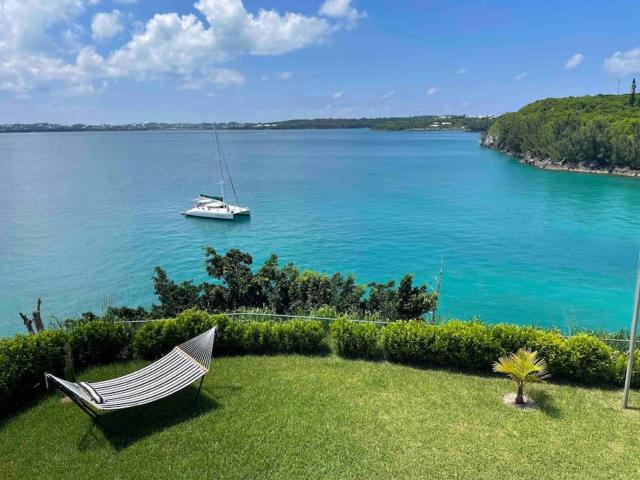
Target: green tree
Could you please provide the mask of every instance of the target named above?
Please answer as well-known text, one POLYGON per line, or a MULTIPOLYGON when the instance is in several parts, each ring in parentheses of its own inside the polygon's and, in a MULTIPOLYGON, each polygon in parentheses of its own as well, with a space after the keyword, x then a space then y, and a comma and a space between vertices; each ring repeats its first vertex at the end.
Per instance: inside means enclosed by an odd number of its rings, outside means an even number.
POLYGON ((156 267, 153 280, 155 293, 160 301, 160 305, 153 305, 151 315, 155 318, 172 317, 187 309, 200 306, 200 297, 201 287, 198 285, 194 285, 192 281, 186 281, 181 283, 177 283, 171 280, 163 269, 156 267))
POLYGON ((428 286, 424 284, 417 287, 413 287, 413 275, 407 274, 402 279, 398 288, 396 304, 397 319, 419 319, 426 313, 432 310, 435 305, 436 298, 436 294, 428 291, 428 286))
POLYGON ((629 104, 632 106, 636 105, 635 104, 636 88, 636 80, 635 77, 632 81, 631 88, 631 92, 629 100, 629 104))

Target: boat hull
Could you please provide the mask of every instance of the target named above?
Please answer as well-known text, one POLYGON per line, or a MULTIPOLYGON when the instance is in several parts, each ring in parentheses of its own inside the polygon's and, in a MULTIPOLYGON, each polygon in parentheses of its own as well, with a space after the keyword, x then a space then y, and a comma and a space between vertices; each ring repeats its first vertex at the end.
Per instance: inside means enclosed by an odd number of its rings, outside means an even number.
POLYGON ((206 218, 220 220, 233 220, 237 216, 250 216, 250 209, 240 207, 220 208, 200 208, 194 207, 181 213, 186 216, 190 216, 202 218, 206 218))

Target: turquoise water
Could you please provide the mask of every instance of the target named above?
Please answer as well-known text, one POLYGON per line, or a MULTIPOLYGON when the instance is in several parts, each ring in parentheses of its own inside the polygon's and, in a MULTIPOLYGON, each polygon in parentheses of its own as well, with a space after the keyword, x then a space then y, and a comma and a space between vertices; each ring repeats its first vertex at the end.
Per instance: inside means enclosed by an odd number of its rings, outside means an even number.
POLYGON ((543 171, 521 165, 502 154, 479 148, 477 134, 456 132, 376 132, 365 130, 226 132, 220 133, 242 200, 253 209, 249 221, 224 222, 187 218, 179 214, 199 192, 215 192, 212 136, 204 132, 163 132, 0 134, 0 335, 24 330, 17 312, 31 311, 37 297, 42 297, 44 316, 62 318, 89 310, 100 311, 107 305, 148 305, 154 300, 151 281, 153 267, 161 264, 175 279, 205 279, 202 247, 209 244, 223 251, 234 246, 252 253, 258 262, 273 252, 304 267, 325 271, 353 272, 360 282, 385 281, 413 271, 419 280, 431 282, 438 271, 441 256, 445 263, 441 313, 448 316, 561 327, 626 328, 631 314, 636 259, 639 248, 640 180, 543 171))

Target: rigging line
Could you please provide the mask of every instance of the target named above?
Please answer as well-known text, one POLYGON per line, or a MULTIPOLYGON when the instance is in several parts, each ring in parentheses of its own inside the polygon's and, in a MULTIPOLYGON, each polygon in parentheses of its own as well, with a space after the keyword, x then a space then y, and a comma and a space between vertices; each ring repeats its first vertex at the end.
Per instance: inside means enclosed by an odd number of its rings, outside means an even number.
POLYGON ((216 145, 217 153, 218 164, 219 174, 219 180, 221 192, 222 201, 224 204, 224 197, 223 184, 224 184, 222 172, 222 157, 223 157, 218 137, 216 125, 214 122, 214 133, 216 145))
MULTIPOLYGON (((232 191, 233 191, 236 202, 238 205, 240 204, 234 184, 229 170, 228 164, 225 157, 221 146, 219 142, 217 140, 218 149, 223 162, 232 187, 232 191)), ((217 139, 217 133, 216 135, 216 141, 217 139)))

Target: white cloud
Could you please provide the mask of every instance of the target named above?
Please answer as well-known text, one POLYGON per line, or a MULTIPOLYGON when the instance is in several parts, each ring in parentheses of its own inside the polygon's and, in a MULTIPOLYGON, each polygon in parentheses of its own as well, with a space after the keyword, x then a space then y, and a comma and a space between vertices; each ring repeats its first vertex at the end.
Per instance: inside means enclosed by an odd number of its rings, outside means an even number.
POLYGON ((361 12, 351 6, 351 0, 325 0, 321 6, 318 13, 328 17, 342 19, 346 20, 348 27, 353 27, 357 24, 358 20, 367 16, 367 12, 361 12))
POLYGON ((523 72, 518 74, 513 77, 515 81, 519 81, 525 78, 528 74, 527 72, 523 72))
POLYGON ((194 75, 189 77, 182 86, 182 89, 191 90, 199 89, 205 86, 212 85, 221 88, 244 85, 245 77, 237 70, 222 68, 215 68, 201 74, 194 75))
POLYGON ((573 55, 565 62, 564 69, 573 69, 575 68, 583 62, 584 58, 584 57, 581 53, 577 53, 573 55))
MULTIPOLYGON (((65 43, 61 33, 64 27, 82 14, 89 0, 2 0, 0 12, 0 88, 23 92, 37 88, 73 88, 86 91, 102 89, 103 80, 120 77, 130 77, 140 80, 151 79, 163 74, 181 79, 184 88, 195 88, 199 85, 241 85, 245 78, 240 72, 220 67, 226 61, 244 55, 280 55, 313 45, 321 44, 340 27, 340 22, 330 15, 322 17, 260 9, 256 14, 247 11, 241 0, 198 0, 193 7, 207 19, 202 20, 194 14, 165 13, 156 15, 138 27, 128 42, 105 56, 99 54, 91 47, 79 45, 74 49, 78 54, 74 62, 64 60, 57 46, 65 43)), ((96 15, 92 30, 95 38, 109 38, 121 31, 120 16, 115 9, 108 17, 96 15)), ((291 77, 292 72, 281 72, 275 76, 284 80, 291 77)), ((81 38, 67 33, 68 40, 81 38)))
POLYGON ((122 13, 116 9, 109 13, 103 12, 95 14, 91 23, 92 38, 98 40, 108 39, 112 38, 120 33, 124 30, 124 26, 122 22, 122 13))
POLYGON ((467 71, 468 70, 464 67, 463 67, 456 70, 455 73, 459 75, 465 74, 467 71))
POLYGON ((339 99, 343 97, 344 96, 344 92, 341 90, 342 91, 335 92, 332 96, 332 98, 337 99, 339 99))
POLYGON ((604 60, 604 68, 609 73, 621 76, 632 74, 640 72, 640 47, 639 47, 623 52, 619 51, 615 52, 612 56, 604 60))
POLYGON ((85 2, 81 0, 1 0, 0 5, 0 58, 3 58, 3 50, 11 51, 32 52, 52 46, 47 31, 54 25, 71 21, 83 12, 85 2))
POLYGON ((463 107, 467 107, 471 105, 469 104, 471 103, 465 101, 461 102, 461 106, 463 107))
POLYGON ((277 77, 282 80, 287 80, 293 77, 293 72, 289 71, 284 71, 276 74, 277 77))
POLYGON ((382 100, 385 100, 391 97, 395 94, 395 91, 393 90, 391 90, 389 91, 383 95, 381 97, 382 100))
POLYGON ((432 86, 428 88, 426 93, 430 96, 433 95, 439 91, 439 88, 435 87, 436 86, 432 86))

